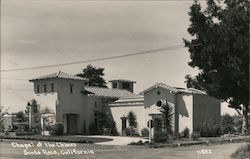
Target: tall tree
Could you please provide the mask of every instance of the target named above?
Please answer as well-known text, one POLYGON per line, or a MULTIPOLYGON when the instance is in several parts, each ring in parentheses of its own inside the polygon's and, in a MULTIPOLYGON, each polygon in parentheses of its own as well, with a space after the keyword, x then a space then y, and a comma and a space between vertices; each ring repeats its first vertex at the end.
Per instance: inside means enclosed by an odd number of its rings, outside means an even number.
POLYGON ((88 81, 88 85, 91 86, 103 87, 107 87, 106 84, 107 84, 103 77, 104 75, 104 68, 98 68, 91 65, 88 65, 87 67, 83 69, 83 73, 77 74, 76 76, 82 77, 87 79, 88 81))
POLYGON ((174 134, 173 133, 172 126, 173 128, 173 107, 169 106, 169 105, 166 101, 166 105, 165 103, 160 110, 161 111, 163 115, 164 131, 168 133, 170 135, 174 134))
POLYGON ((246 9, 250 6, 247 0, 229 0, 221 1, 207 0, 207 7, 203 10, 200 5, 196 0, 190 8, 189 14, 191 23, 188 29, 189 34, 193 37, 191 40, 184 39, 185 46, 189 49, 191 60, 188 64, 192 67, 198 67, 201 71, 196 77, 186 76, 187 87, 194 87, 205 91, 211 95, 228 102, 230 107, 240 110, 243 109, 243 117, 242 134, 248 134, 248 118, 247 114, 249 111, 249 11, 246 9))
POLYGON ((134 128, 138 127, 137 126, 137 120, 136 115, 133 111, 129 111, 127 117, 130 129, 130 136, 132 136, 134 128))

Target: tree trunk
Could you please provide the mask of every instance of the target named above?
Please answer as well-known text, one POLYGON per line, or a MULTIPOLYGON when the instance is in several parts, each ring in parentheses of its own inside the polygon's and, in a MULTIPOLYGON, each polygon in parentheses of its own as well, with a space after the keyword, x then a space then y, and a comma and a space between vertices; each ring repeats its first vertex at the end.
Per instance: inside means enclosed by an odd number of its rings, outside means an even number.
POLYGON ((247 135, 249 133, 248 130, 248 113, 249 109, 248 105, 243 105, 243 117, 242 130, 242 134, 247 135))

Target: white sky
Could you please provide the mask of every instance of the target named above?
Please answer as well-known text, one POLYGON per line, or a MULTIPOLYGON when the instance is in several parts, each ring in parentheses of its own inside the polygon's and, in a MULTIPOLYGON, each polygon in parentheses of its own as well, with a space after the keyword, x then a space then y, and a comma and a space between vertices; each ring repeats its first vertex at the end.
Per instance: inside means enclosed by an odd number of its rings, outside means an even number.
MULTIPOLYGON (((189 20, 188 11, 192 1, 103 1, 81 1, 77 0, 73 1, 59 0, 2 0, 1 9, 1 69, 7 69, 38 66, 63 63, 96 58, 114 56, 176 45, 183 43, 182 38, 191 38, 186 31, 189 25, 189 20)), ((105 68, 105 80, 120 79, 127 79, 137 81, 135 88, 136 94, 158 82, 162 82, 171 86, 185 87, 184 78, 186 74, 196 75, 199 71, 190 67, 186 64, 190 61, 188 50, 184 48, 170 51, 164 51, 154 54, 136 56, 106 61, 96 62, 91 62, 92 65, 105 68)), ((25 108, 26 102, 33 98, 32 84, 25 80, 51 73, 61 71, 72 74, 80 73, 85 66, 90 63, 36 70, 10 72, 1 72, 1 105, 12 108, 9 110, 14 112, 25 108)), ((202 1, 203 7, 206 2, 202 1)))

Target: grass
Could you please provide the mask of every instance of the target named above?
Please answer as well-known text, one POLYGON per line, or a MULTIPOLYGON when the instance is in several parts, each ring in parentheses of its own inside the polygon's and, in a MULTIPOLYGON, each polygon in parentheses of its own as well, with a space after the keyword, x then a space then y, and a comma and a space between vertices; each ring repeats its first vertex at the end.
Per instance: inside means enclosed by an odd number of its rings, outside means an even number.
POLYGON ((243 146, 236 150, 236 152, 234 152, 231 156, 232 159, 249 159, 250 157, 250 144, 243 146))
POLYGON ((40 135, 24 136, 2 136, 1 134, 0 139, 6 139, 23 140, 28 140, 45 141, 62 142, 66 142, 83 143, 96 143, 101 142, 112 141, 112 139, 105 138, 91 137, 68 136, 63 135, 61 136, 44 136, 40 135))

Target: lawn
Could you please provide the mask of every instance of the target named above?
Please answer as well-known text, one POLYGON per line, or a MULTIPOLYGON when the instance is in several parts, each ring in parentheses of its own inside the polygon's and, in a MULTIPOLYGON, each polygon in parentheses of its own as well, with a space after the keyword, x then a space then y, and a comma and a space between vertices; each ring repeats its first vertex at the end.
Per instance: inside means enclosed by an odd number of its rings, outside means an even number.
POLYGON ((108 138, 89 137, 79 136, 65 136, 67 135, 59 136, 47 136, 37 135, 34 135, 30 136, 0 136, 0 139, 7 139, 24 140, 28 140, 45 141, 63 142, 67 142, 84 143, 92 143, 103 142, 112 141, 112 139, 108 138))
MULTIPOLYGON (((245 143, 237 143, 217 145, 198 145, 185 147, 171 148, 167 147, 161 148, 150 148, 143 146, 114 146, 90 144, 85 144, 77 143, 75 147, 56 147, 52 148, 44 147, 37 147, 37 146, 26 149, 24 148, 13 148, 12 143, 17 142, 20 144, 28 143, 32 142, 33 145, 37 145, 38 141, 11 140, 4 140, 0 142, 1 152, 1 157, 4 159, 34 159, 32 158, 41 159, 57 159, 61 158, 80 159, 125 159, 129 158, 144 159, 183 159, 181 158, 190 159, 201 159, 199 158, 207 159, 211 158, 222 159, 230 159, 230 155, 245 143), (75 149, 75 152, 79 152, 83 150, 90 152, 94 151, 94 154, 74 154, 73 149, 75 149), (41 155, 29 154, 31 155, 24 155, 24 151, 27 151, 31 153, 36 150, 41 152, 41 155), (204 150, 209 150, 210 154, 199 154, 204 150), (57 152, 59 153, 56 155, 54 154, 48 155, 48 151, 57 152)), ((48 142, 51 143, 56 143, 54 142, 48 142)))

